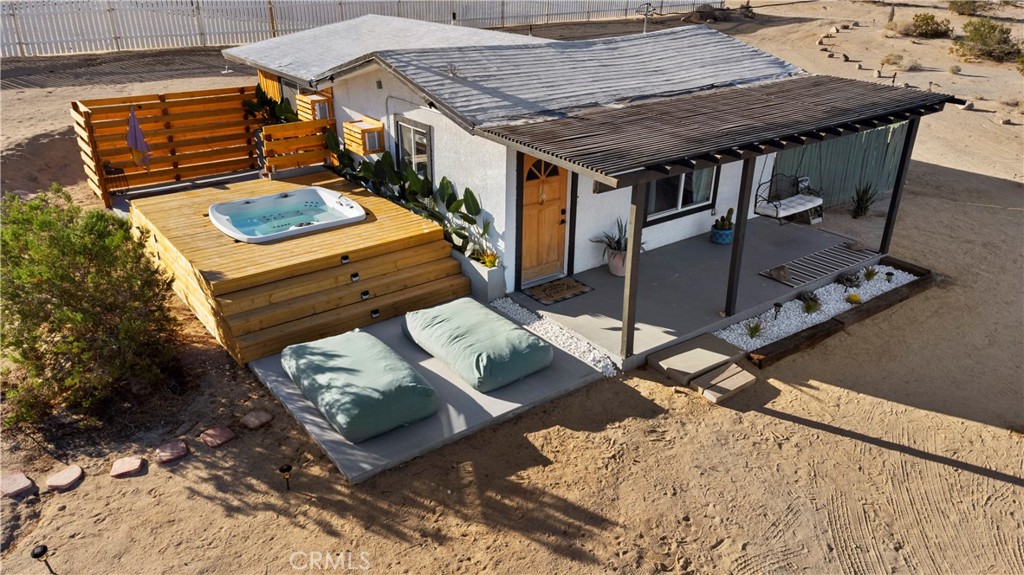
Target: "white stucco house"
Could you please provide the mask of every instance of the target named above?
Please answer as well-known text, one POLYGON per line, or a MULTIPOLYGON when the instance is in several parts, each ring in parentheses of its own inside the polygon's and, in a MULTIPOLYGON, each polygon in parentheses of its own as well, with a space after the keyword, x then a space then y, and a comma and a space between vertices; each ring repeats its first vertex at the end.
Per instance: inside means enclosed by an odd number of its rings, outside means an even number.
MULTIPOLYGON (((630 235, 648 250, 708 232, 714 219, 735 208, 738 250, 745 220, 759 216, 751 195, 772 176, 777 155, 805 145, 895 125, 908 126, 889 154, 904 171, 920 115, 938 111, 950 96, 813 74, 705 26, 690 26, 641 35, 567 42, 382 16, 369 16, 225 50, 225 58, 255 67, 266 92, 309 110, 312 97, 320 117, 331 116, 342 135, 346 121, 367 132, 354 151, 370 156, 389 150, 398 162, 408 162, 436 182, 443 176, 475 191, 494 223, 491 241, 505 267, 505 283, 509 292, 551 277, 572 274, 603 265, 602 247, 588 240, 614 228, 618 217, 635 223, 630 235)), ((891 184, 893 200, 881 251, 888 247, 903 172, 891 184)))

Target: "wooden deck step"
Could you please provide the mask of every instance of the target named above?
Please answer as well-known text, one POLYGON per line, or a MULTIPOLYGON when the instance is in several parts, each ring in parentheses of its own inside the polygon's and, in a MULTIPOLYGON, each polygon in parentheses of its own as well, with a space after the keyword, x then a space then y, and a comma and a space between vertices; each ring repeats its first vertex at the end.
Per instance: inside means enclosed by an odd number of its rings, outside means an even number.
POLYGON ((650 355, 647 360, 647 364, 668 376, 679 385, 689 386, 694 379, 712 370, 728 363, 740 360, 746 354, 743 350, 710 334, 705 334, 650 355))
POLYGON ((395 317, 410 311, 427 307, 452 300, 470 294, 469 279, 461 274, 450 276, 379 297, 316 314, 236 337, 228 344, 228 351, 241 363, 273 354, 292 344, 305 342, 342 333, 360 327, 395 317))
POLYGON ((266 284, 221 295, 216 298, 217 307, 222 314, 230 316, 284 302, 326 290, 337 289, 355 285, 427 262, 458 261, 451 258, 451 244, 443 240, 433 242, 356 262, 340 265, 266 284))
POLYGON ((735 394, 756 381, 756 377, 736 364, 730 363, 703 374, 693 379, 691 383, 692 387, 699 392, 711 403, 717 404, 735 394))
POLYGON ((332 289, 317 292, 225 317, 232 333, 236 337, 319 313, 365 301, 370 302, 381 296, 401 291, 415 286, 462 273, 460 263, 450 256, 443 260, 431 261, 399 270, 387 275, 379 276, 348 283, 332 289))

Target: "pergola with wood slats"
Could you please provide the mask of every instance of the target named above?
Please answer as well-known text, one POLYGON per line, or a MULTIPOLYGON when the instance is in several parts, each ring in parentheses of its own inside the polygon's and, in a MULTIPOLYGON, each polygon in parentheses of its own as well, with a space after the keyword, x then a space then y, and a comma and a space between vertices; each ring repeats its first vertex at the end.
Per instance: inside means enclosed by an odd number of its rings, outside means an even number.
POLYGON ((596 193, 627 187, 632 189, 623 309, 621 355, 624 359, 633 355, 641 235, 646 213, 646 182, 737 161, 744 161, 724 314, 735 315, 746 224, 753 190, 754 164, 758 156, 905 121, 911 122, 901 155, 880 248, 883 253, 888 251, 920 116, 941 111, 946 102, 959 102, 954 96, 827 76, 806 75, 760 84, 718 89, 613 108, 592 109, 565 118, 477 129, 475 133, 592 178, 596 193))

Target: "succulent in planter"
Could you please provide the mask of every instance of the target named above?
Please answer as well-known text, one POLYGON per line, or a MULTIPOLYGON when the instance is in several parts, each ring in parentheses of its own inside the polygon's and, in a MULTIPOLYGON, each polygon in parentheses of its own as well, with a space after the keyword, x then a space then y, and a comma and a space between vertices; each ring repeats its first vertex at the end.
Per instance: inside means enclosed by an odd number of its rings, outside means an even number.
MULTIPOLYGON (((609 271, 614 275, 622 277, 624 275, 625 257, 625 253, 628 248, 629 235, 628 228, 628 224, 617 218, 616 230, 615 233, 602 232, 600 236, 590 239, 591 242, 602 244, 604 245, 603 256, 608 262, 609 266, 609 271)), ((641 242, 640 251, 644 251, 643 242, 641 242)))
POLYGON ((855 273, 846 273, 838 276, 838 283, 846 288, 846 292, 851 288, 855 288, 861 286, 862 280, 859 274, 855 273))
POLYGON ((487 250, 475 252, 473 258, 485 267, 488 268, 494 268, 498 266, 500 262, 500 259, 495 251, 488 249, 487 250))
POLYGON ((734 208, 729 208, 726 215, 722 216, 713 222, 713 228, 719 230, 733 230, 733 225, 732 219, 734 212, 734 208))
POLYGON ((803 309, 806 314, 812 314, 820 310, 821 306, 820 299, 814 292, 808 291, 801 291, 797 298, 803 303, 803 309))

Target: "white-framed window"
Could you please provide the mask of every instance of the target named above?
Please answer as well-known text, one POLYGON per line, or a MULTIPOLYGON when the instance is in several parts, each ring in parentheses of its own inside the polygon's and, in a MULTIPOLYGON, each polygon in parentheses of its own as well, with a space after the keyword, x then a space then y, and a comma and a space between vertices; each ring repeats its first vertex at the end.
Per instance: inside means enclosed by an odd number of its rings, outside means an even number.
POLYGON ((717 176, 717 168, 708 168, 685 174, 648 182, 647 205, 647 223, 652 224, 675 216, 686 215, 700 211, 712 209, 717 176))
POLYGON ((407 165, 412 166, 419 176, 433 180, 432 171, 432 151, 431 130, 430 126, 399 116, 396 120, 397 133, 396 144, 396 159, 400 169, 407 165))

